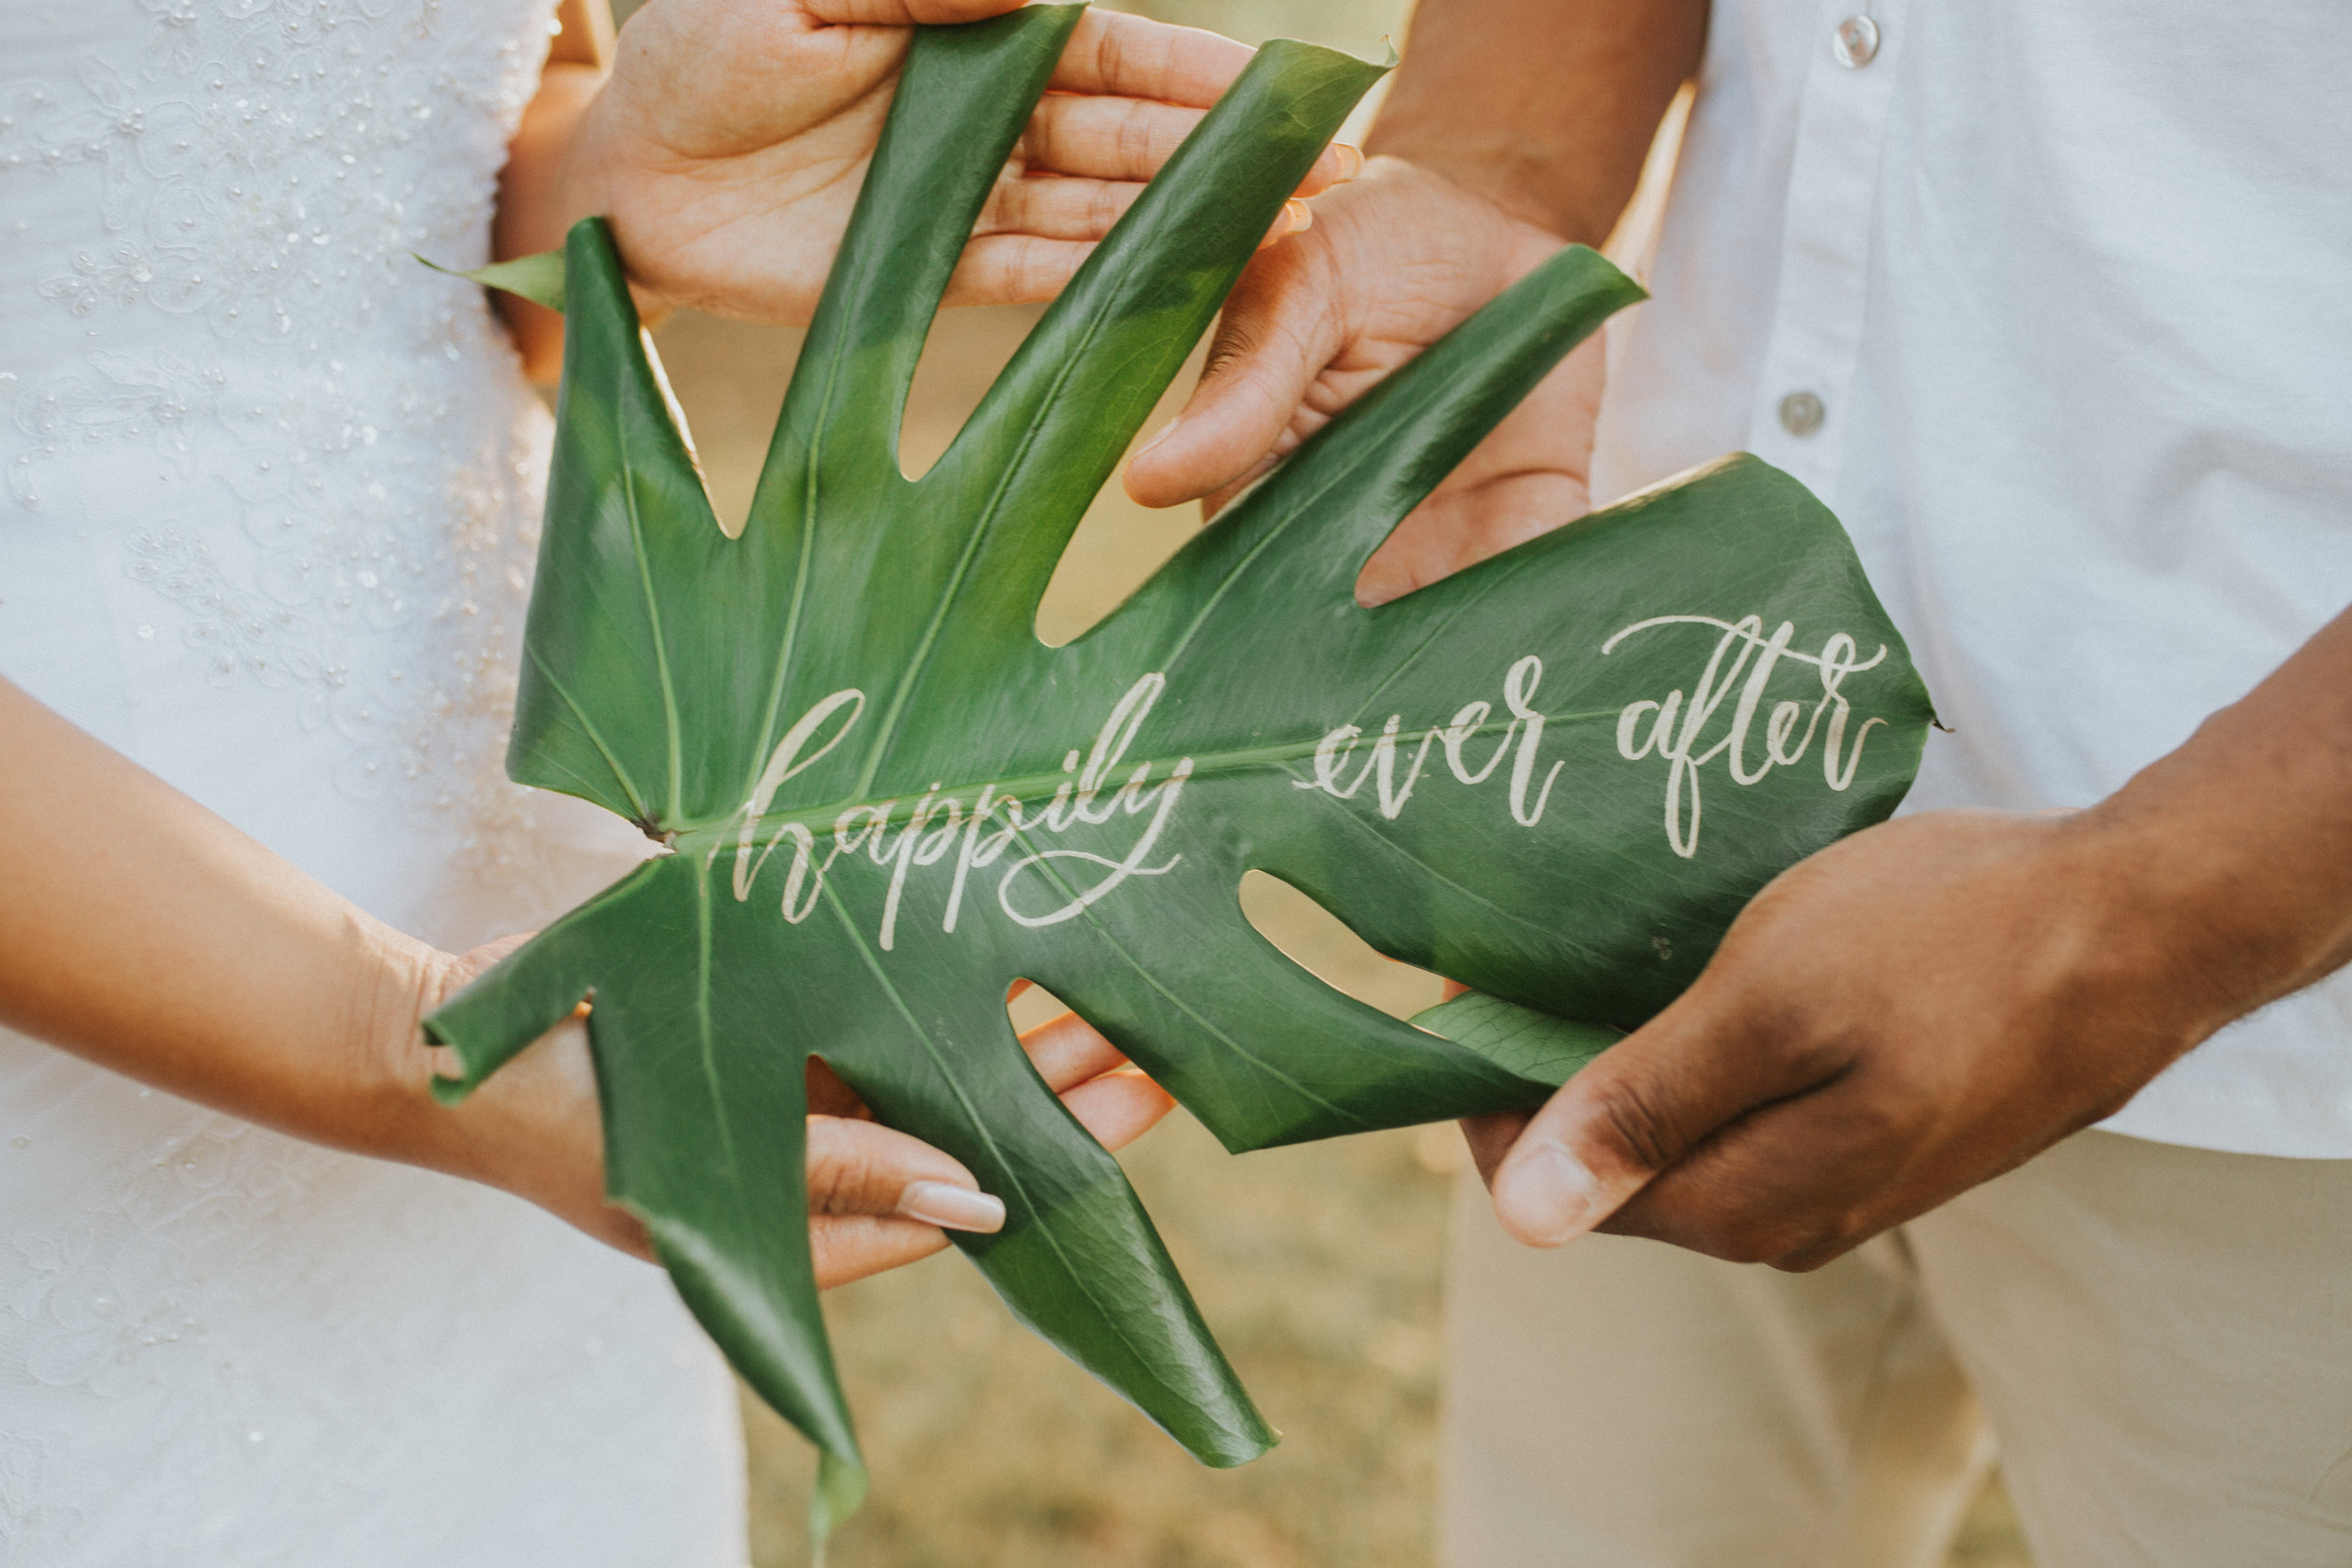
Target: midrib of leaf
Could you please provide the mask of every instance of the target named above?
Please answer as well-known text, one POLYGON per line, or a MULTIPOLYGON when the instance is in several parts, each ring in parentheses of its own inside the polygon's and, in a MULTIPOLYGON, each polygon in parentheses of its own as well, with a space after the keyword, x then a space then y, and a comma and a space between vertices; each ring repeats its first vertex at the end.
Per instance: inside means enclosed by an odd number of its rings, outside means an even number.
MULTIPOLYGON (((741 792, 747 797, 773 745, 782 716, 803 613, 812 580, 825 438, 838 397, 843 368, 856 345, 852 327, 866 316, 876 288, 871 270, 863 277, 856 300, 823 300, 811 332, 833 331, 834 342, 823 370, 823 388, 808 429, 801 525, 801 549, 758 744, 751 755, 741 792)), ((858 200, 828 282, 838 280, 845 259, 862 255, 862 246, 873 225, 893 221, 866 209, 865 198, 875 169, 871 156, 863 166, 858 200)), ((898 465, 909 383, 902 381, 893 389, 886 457, 898 508, 907 504, 905 492, 914 489, 898 465)), ((895 700, 878 736, 878 746, 886 743, 902 705, 906 681, 901 682, 901 699, 895 700)), ((793 412, 793 395, 808 367, 805 361, 795 372, 786 394, 785 415, 793 412)), ((893 100, 888 127, 897 123, 897 92, 906 69, 904 61, 891 89, 893 100)), ((947 595, 923 641, 926 650, 953 594, 947 595)), ((872 765, 851 793, 863 796, 870 785, 872 765)), ((878 272, 890 258, 888 245, 868 267, 878 272)), ((934 316, 944 294, 934 292, 930 302, 934 316)), ((947 279, 943 274, 937 285, 943 291, 947 279)))
POLYGON ((1492 911, 1502 920, 1539 933, 1549 942, 1557 940, 1558 932, 1527 917, 1503 909, 1488 898, 1443 873, 1408 848, 1363 819, 1360 813, 1339 810, 1344 803, 1319 790, 1301 791, 1337 811, 1343 820, 1375 839, 1438 882, 1459 893, 1468 899, 1492 911))
MULTIPOLYGON (((1057 407, 1068 381, 1086 358, 1104 324, 1124 301, 1124 284, 1140 258, 1131 253, 1108 286, 1104 302, 1090 317, 1074 347, 1066 354, 1036 413, 1027 422, 1015 450, 1000 468, 996 482, 900 679, 882 721, 875 742, 852 794, 866 795, 896 735, 896 728, 974 562, 992 531, 1009 493, 1041 431, 1057 407)), ((959 440, 913 490, 918 497, 924 484, 946 467, 959 440)))
POLYGON ((1157 661, 1163 673, 1172 673, 1219 602, 1266 550, 1284 535, 1309 509, 1365 465, 1363 459, 1337 470, 1327 483, 1301 499, 1280 521, 1269 525, 1263 536, 1229 568, 1161 659, 1157 661))
POLYGON ((813 567, 815 531, 818 515, 824 436, 837 393, 841 365, 848 352, 846 334, 837 344, 825 369, 826 379, 805 455, 806 472, 800 525, 800 543, 794 580, 758 743, 748 757, 749 771, 739 792, 748 800, 774 743, 813 567))
MULTIPOLYGON (((909 800, 878 800, 866 795, 851 795, 826 803, 769 812, 751 824, 755 839, 791 825, 811 827, 829 823, 846 810, 889 806, 884 827, 912 817, 914 802, 909 800)), ((1284 764, 1313 753, 1324 736, 1319 733, 1314 738, 1227 752, 1195 754, 1194 778, 1200 780, 1284 764)), ((987 787, 1026 802, 1070 780, 1065 770, 943 784, 931 792, 937 798, 961 797, 987 787)), ((737 814, 695 823, 672 833, 669 842, 681 853, 706 848, 716 852, 733 845, 745 825, 737 814)), ((1568 725, 1614 720, 1618 710, 1612 708, 1546 713, 1546 724, 1568 725)), ((1509 723, 1490 720, 1462 733, 1465 742, 1509 730, 1509 723)), ((1154 766, 1168 759, 1162 755, 1148 760, 1154 766)))
MULTIPOLYGON (((563 701, 604 759, 640 821, 650 820, 650 815, 635 784, 587 712, 549 667, 535 647, 526 641, 526 651, 534 668, 563 701)), ((582 779, 581 783, 594 791, 594 781, 582 779)))
MULTIPOLYGON (((1045 1209, 1033 1200, 1021 1178, 1020 1163, 1007 1157, 986 1118, 956 1078, 930 1032, 922 1025, 866 941, 861 930, 828 884, 823 893, 838 925, 898 1014, 914 1035, 957 1101, 968 1124, 1007 1175, 1025 1208, 1042 1218, 1045 1209)), ((1089 1273, 1071 1257, 1052 1226, 1039 1225, 1037 1229, 1073 1281, 1137 1361, 1150 1366, 1150 1356, 1126 1332, 1120 1318, 1096 1291, 1089 1273)))
POLYGON ((952 1072, 932 1037, 909 1006, 897 985, 877 959, 858 926, 829 883, 821 884, 824 896, 838 925, 891 1004, 914 1035, 972 1126, 991 1153, 1004 1163, 1025 1203, 1027 1196, 1015 1165, 1006 1158, 986 1119, 952 1072))
MULTIPOLYGON (((632 554, 651 629, 658 674, 663 704, 669 768, 669 800, 663 826, 675 824, 683 816, 682 785, 683 779, 682 729, 658 596, 656 592, 638 502, 638 468, 625 455, 625 494, 631 534, 632 554)), ((628 442, 620 442, 626 453, 628 442)))
POLYGON ((714 1049, 715 1036, 711 1008, 713 939, 711 900, 708 876, 695 878, 697 937, 696 1027, 702 1073, 711 1100, 712 1122, 717 1126, 728 1168, 739 1168, 714 1049))
MULTIPOLYGON (((1120 940, 1095 917, 1091 905, 1081 908, 1079 916, 1136 974, 1209 1035, 1237 1055, 1285 1085, 1305 1099, 1341 1119, 1368 1127, 1366 1122, 1319 1096, 1290 1075, 1248 1050, 1190 1006, 1186 1001, 1159 982, 1148 967, 1136 960, 1120 940)), ((1047 859, 1034 863, 1066 893, 1074 898, 1079 894, 1047 859)), ((1026 834, 1016 834, 1025 850, 1034 850, 1036 847, 1026 834)))
POLYGON ((1420 641, 1371 689, 1349 716, 1350 722, 1359 721, 1375 709, 1379 697, 1406 674, 1459 618, 1483 601, 1491 592, 1491 584, 1432 623, 1420 641))

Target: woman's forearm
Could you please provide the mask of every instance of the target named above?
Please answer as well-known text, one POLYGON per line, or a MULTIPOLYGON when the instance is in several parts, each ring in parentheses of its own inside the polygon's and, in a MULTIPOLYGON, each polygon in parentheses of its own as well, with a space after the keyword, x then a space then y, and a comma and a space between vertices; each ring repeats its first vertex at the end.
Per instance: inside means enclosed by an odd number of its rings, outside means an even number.
MULTIPOLYGON (((493 260, 508 260, 560 246, 570 223, 582 214, 570 211, 564 197, 563 166, 581 120, 610 72, 613 30, 608 0, 562 0, 557 18, 562 28, 553 39, 541 80, 510 146, 508 162, 501 172, 493 235, 493 260)), ((559 314, 506 293, 492 294, 523 359, 526 373, 535 382, 553 382, 561 369, 563 321, 559 314)))
POLYGON ((432 1142, 439 1136, 414 1028, 437 952, 371 918, 256 842, 4 681, 0 681, 0 748, 8 787, 0 793, 0 1021, 151 1085, 310 1140, 367 1153, 432 1163, 432 1142))

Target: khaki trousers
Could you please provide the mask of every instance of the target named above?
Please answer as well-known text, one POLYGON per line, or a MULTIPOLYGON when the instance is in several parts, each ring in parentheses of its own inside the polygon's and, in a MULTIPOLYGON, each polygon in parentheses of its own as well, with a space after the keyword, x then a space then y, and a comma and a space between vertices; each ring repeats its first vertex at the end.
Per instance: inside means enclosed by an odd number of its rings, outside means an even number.
POLYGON ((1809 1275, 1720 1262, 1650 1242, 1593 1235, 1550 1254, 1517 1246, 1498 1227, 1473 1176, 1458 1193, 1449 1281, 1439 1560, 1458 1568, 1933 1568, 1997 1453, 2038 1568, 2352 1566, 2352 1163, 2217 1154, 2090 1132, 1809 1275))

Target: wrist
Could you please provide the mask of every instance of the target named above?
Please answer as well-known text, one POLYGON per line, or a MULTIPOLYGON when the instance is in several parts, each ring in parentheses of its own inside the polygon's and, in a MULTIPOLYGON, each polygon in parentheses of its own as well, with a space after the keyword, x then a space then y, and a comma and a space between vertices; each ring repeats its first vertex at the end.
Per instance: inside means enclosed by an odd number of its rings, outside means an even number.
POLYGON ((2313 965, 2326 942, 2307 902, 2289 885, 2296 871, 2250 844, 2230 814, 2153 768, 2101 803, 2066 819, 2066 839, 2082 885, 2091 890, 2096 911, 2090 941, 2109 953, 2122 977, 2178 1038, 2177 1055, 2226 1025, 2319 976, 2313 965))
MULTIPOLYGON (((591 149, 608 71, 594 64, 550 62, 509 147, 508 163, 501 173, 493 233, 493 261, 506 261, 561 246, 572 223, 603 208, 603 193, 594 181, 601 163, 591 149)), ((492 296, 532 381, 550 384, 560 372, 564 325, 560 314, 503 292, 492 296)))
POLYGON ((493 260, 504 261, 559 246, 572 223, 603 205, 595 179, 602 162, 595 152, 610 72, 601 67, 572 63, 550 63, 509 145, 507 162, 502 171, 493 231, 493 260))
POLYGON ((1597 248, 1606 239, 1615 214, 1598 220, 1583 212, 1544 177, 1545 166, 1553 159, 1566 157, 1566 150, 1540 150, 1501 135, 1488 138, 1454 134, 1424 135, 1415 126, 1391 126, 1385 118, 1366 137, 1367 170, 1381 161, 1407 166, 1521 224, 1552 236, 1554 243, 1581 243, 1597 248))
POLYGON ((453 957, 381 927, 368 935, 369 958, 354 980, 350 1031, 342 1056, 350 1065, 346 1135, 333 1141, 374 1157, 463 1175, 469 1174, 467 1155, 451 1117, 431 1092, 442 1053, 425 1039, 421 1021, 462 983, 453 957))
POLYGON ((1357 178, 1325 196, 1355 202, 1387 187, 1409 195, 1420 221, 1432 223, 1457 236, 1480 236, 1495 271, 1491 285, 1497 290, 1507 287, 1572 241, 1571 237, 1502 200, 1443 166, 1391 152, 1369 153, 1357 178))

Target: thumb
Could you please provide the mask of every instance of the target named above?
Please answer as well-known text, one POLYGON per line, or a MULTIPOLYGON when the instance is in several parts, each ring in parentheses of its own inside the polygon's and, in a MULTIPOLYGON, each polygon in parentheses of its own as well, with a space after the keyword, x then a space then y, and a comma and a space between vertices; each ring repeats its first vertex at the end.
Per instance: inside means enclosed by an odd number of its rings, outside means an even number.
POLYGON ((1297 238, 1261 252, 1243 275, 1226 305, 1200 382, 1183 413, 1136 451, 1124 478, 1128 495, 1145 507, 1165 507, 1210 495, 1261 469, 1295 443, 1293 428, 1310 388, 1341 347, 1336 304, 1327 273, 1297 238))
POLYGON ((950 1156, 909 1135, 867 1121, 816 1115, 807 1117, 807 1184, 811 1214, 899 1216, 945 1228, 985 1233, 1001 1229, 1007 1213, 1001 1200, 981 1191, 966 1167, 950 1156))
POLYGON ((1504 1228, 1526 1245, 1558 1246, 1599 1226, 1653 1179, 1746 1111, 1805 1088, 1810 1082, 1787 1058, 1760 1048, 1737 1012, 1710 1002, 1697 987, 1646 1025, 1609 1049, 1573 1078, 1532 1118, 1491 1180, 1496 1212, 1504 1228))
POLYGON ((814 20, 826 24, 873 24, 899 26, 920 24, 953 24, 986 19, 1018 8, 1025 0, 803 0, 802 9, 814 20))

